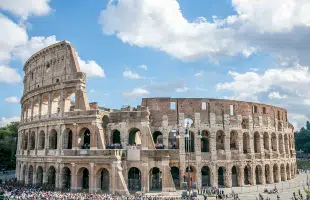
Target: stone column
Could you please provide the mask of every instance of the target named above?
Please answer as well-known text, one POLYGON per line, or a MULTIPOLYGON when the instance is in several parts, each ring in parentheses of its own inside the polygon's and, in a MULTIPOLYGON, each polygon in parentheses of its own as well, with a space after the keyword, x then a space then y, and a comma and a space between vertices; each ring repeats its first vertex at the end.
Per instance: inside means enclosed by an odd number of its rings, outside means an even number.
POLYGON ((256 181, 255 166, 253 165, 251 165, 251 168, 249 172, 249 177, 250 181, 249 181, 251 185, 256 185, 256 181))
POLYGON ((209 146, 210 150, 211 156, 211 161, 215 161, 217 160, 217 156, 216 143, 216 132, 214 131, 213 130, 210 134, 210 142, 209 140, 210 148, 209 146))
POLYGON ((265 170, 264 165, 262 165, 262 169, 260 170, 262 170, 261 174, 261 178, 263 186, 265 184, 266 184, 265 170))
POLYGON ((228 165, 224 168, 226 168, 224 176, 225 176, 225 180, 224 178, 225 183, 224 183, 226 187, 231 188, 232 186, 232 170, 231 172, 232 166, 228 165))
POLYGON ((28 185, 29 183, 29 167, 27 162, 26 166, 27 165, 25 172, 25 185, 28 185))
POLYGON ((45 133, 45 141, 44 148, 46 151, 49 147, 49 139, 48 128, 46 125, 44 129, 45 133))
POLYGON ((63 88, 60 92, 60 100, 59 105, 60 111, 60 115, 63 116, 63 114, 65 110, 64 111, 65 107, 65 96, 63 88))
POLYGON ((97 126, 97 121, 94 121, 91 123, 92 125, 91 131, 92 130, 90 138, 90 149, 92 150, 96 150, 97 148, 97 133, 98 135, 97 126))
POLYGON ((217 169, 218 171, 216 164, 211 164, 210 167, 210 183, 212 187, 218 187, 218 176, 217 169))
MULTIPOLYGON (((94 193, 96 190, 96 180, 94 166, 95 166, 94 163, 90 163, 90 184, 89 191, 90 193, 94 193)), ((115 177, 114 175, 111 177, 115 177)), ((113 174, 115 174, 114 172, 113 174)))
POLYGON ((34 97, 32 97, 31 100, 31 116, 30 120, 32 121, 33 120, 33 116, 34 104, 34 97))
POLYGON ((37 184, 37 168, 35 163, 33 166, 33 181, 32 181, 34 186, 38 185, 37 184))
POLYGON ((21 181, 20 180, 20 163, 17 159, 16 162, 16 171, 15 175, 17 179, 17 182, 21 181))
POLYGON ((52 102, 52 93, 50 93, 52 92, 48 93, 48 116, 51 117, 52 102))
POLYGON ((75 163, 71 163, 72 167, 70 168, 72 168, 71 175, 71 190, 72 192, 76 192, 78 189, 77 182, 77 178, 76 165, 75 163))
POLYGON ((264 140, 263 133, 260 133, 260 148, 261 158, 264 159, 265 152, 264 154, 265 151, 264 150, 264 140))
POLYGON ((39 111, 38 115, 39 119, 41 119, 42 105, 42 95, 39 95, 39 111))
POLYGON ((141 183, 143 193, 144 192, 148 192, 149 190, 149 175, 148 164, 149 163, 145 162, 143 163, 142 164, 142 170, 141 174, 142 178, 141 183))
POLYGON ((227 129, 225 130, 224 131, 224 135, 225 133, 224 140, 224 149, 226 156, 226 160, 230 160, 231 158, 230 143, 230 133, 228 129, 227 129))
POLYGON ((30 150, 30 141, 31 129, 28 129, 27 138, 27 150, 30 150))
POLYGON ((60 176, 59 167, 59 163, 57 163, 55 167, 56 167, 55 171, 56 169, 55 180, 55 186, 56 190, 59 190, 60 187, 58 186, 60 185, 59 182, 59 174, 60 176))
POLYGON ((73 127, 74 125, 72 132, 72 150, 77 150, 78 149, 77 142, 77 133, 78 135, 77 131, 78 127, 76 123, 73 123, 73 127))
POLYGON ((237 173, 238 179, 238 186, 244 186, 244 168, 241 164, 240 167, 239 165, 237 169, 238 171, 238 175, 237 173))

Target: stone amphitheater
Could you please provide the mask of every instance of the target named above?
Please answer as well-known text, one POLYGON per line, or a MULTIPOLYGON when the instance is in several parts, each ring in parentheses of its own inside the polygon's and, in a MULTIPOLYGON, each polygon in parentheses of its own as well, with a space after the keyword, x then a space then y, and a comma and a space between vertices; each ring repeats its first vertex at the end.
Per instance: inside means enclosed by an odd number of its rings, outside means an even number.
POLYGON ((24 66, 24 92, 21 101, 22 110, 18 136, 16 176, 21 183, 35 185, 42 185, 56 190, 96 192, 109 192, 115 194, 127 194, 137 191, 149 192, 153 191, 172 192, 184 187, 202 188, 211 186, 220 187, 233 187, 282 182, 296 177, 296 157, 294 141, 294 127, 287 121, 287 111, 281 108, 257 103, 207 98, 143 98, 141 105, 134 107, 126 107, 119 109, 100 108, 96 102, 89 102, 86 91, 86 76, 80 69, 75 51, 68 41, 63 41, 41 50, 30 57, 24 66))

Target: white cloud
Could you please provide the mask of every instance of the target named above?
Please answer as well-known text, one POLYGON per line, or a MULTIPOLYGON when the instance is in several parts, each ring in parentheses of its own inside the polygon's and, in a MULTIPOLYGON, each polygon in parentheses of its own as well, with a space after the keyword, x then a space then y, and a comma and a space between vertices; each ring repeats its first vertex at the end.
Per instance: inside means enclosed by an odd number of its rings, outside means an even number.
POLYGON ((202 76, 204 72, 202 71, 200 72, 198 72, 193 75, 197 77, 199 76, 202 76))
POLYGON ((129 97, 133 97, 133 98, 135 97, 144 96, 150 93, 146 90, 142 88, 136 88, 134 89, 133 90, 129 92, 125 92, 121 94, 124 96, 129 97))
POLYGON ((78 61, 80 65, 80 70, 85 73, 89 77, 105 77, 105 73, 103 67, 102 67, 94 61, 93 60, 89 60, 85 61, 78 57, 78 61))
POLYGON ((270 94, 269 92, 268 98, 271 99, 285 99, 289 96, 285 95, 280 95, 280 93, 278 92, 271 92, 270 94))
POLYGON ((19 103, 20 102, 19 98, 15 96, 11 96, 11 97, 4 98, 6 99, 3 101, 10 103, 19 103))
POLYGON ((294 131, 298 131, 300 128, 305 126, 307 121, 309 121, 309 119, 306 115, 302 114, 294 113, 288 113, 288 117, 289 121, 294 127, 294 131))
POLYGON ((264 0, 257 1, 245 0, 231 0, 236 14, 222 19, 215 17, 208 19, 203 17, 199 17, 193 22, 187 20, 182 14, 179 3, 175 0, 159 0, 155 1, 141 0, 110 0, 105 10, 101 11, 100 22, 104 33, 109 35, 114 34, 123 42, 140 47, 149 47, 157 49, 179 59, 184 60, 203 58, 207 58, 212 62, 216 61, 222 56, 233 56, 239 54, 243 54, 246 58, 256 51, 267 51, 281 60, 285 58, 289 62, 297 61, 303 65, 310 63, 310 49, 307 44, 309 44, 310 40, 308 36, 310 33, 310 16, 308 11, 310 8, 310 1, 304 0, 264 0), (137 22, 132 25, 132 21, 137 22))
POLYGON ((8 67, 8 66, 0 64, 0 83, 4 83, 11 84, 20 83, 22 81, 22 77, 20 75, 17 71, 16 69, 8 67))
POLYGON ((50 0, 0 0, 0 9, 2 9, 10 12, 25 19, 26 19, 31 15, 40 16, 47 15, 51 10, 50 6, 49 5, 50 0))
POLYGON ((12 122, 16 122, 20 121, 20 117, 16 116, 7 118, 4 117, 0 118, 0 127, 6 126, 6 125, 11 123, 12 122))
POLYGON ((139 68, 144 69, 146 72, 148 69, 147 65, 140 65, 139 68))
POLYGON ((237 42, 235 40, 235 31, 229 28, 225 28, 220 22, 209 23, 203 16, 192 22, 187 21, 182 15, 179 4, 176 0, 158 0, 154 1, 140 0, 111 0, 108 4, 106 9, 101 12, 100 21, 104 33, 109 35, 114 34, 123 42, 142 47, 151 47, 165 52, 177 58, 184 60, 206 57, 212 60, 221 55, 235 55, 239 53, 243 53, 250 54, 253 49, 247 47, 246 43, 241 40, 237 42))
POLYGON ((25 29, 18 25, 8 18, 0 13, 0 25, 1 29, 0 34, 0 64, 2 63, 6 64, 10 61, 11 57, 11 53, 16 46, 22 45, 26 43, 28 39, 28 36, 25 29))
POLYGON ((135 73, 130 70, 127 70, 123 72, 123 77, 133 79, 140 79, 141 78, 139 74, 135 73))
MULTIPOLYGON (((16 47, 13 51, 13 55, 24 62, 32 55, 38 51, 46 47, 56 43, 58 42, 55 35, 51 36, 45 37, 33 37, 27 42, 23 45, 16 47)), ((94 61, 92 60, 86 60, 86 61, 80 58, 77 52, 76 51, 78 61, 80 65, 80 70, 85 73, 89 77, 105 77, 105 73, 103 67, 102 67, 94 61)))
POLYGON ((298 92, 299 94, 310 95, 307 89, 310 83, 309 75, 310 77, 310 72, 308 67, 298 66, 294 66, 296 67, 286 68, 270 69, 266 70, 264 74, 260 75, 254 72, 239 73, 235 72, 229 72, 233 79, 233 81, 231 82, 220 83, 216 86, 218 90, 228 90, 233 91, 237 99, 248 100, 257 100, 257 95, 263 92, 267 92, 273 88, 280 88, 286 91, 294 93, 298 92))
POLYGON ((190 89, 187 87, 183 87, 181 88, 176 88, 176 92, 181 93, 186 92, 190 89))

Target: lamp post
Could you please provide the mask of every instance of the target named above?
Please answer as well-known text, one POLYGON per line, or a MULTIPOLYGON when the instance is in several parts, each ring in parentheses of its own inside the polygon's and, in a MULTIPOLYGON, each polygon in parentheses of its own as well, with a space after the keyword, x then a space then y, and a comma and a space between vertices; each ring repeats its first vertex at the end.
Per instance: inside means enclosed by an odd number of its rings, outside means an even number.
MULTIPOLYGON (((191 183, 191 179, 190 175, 191 171, 190 165, 191 153, 191 142, 192 138, 191 135, 192 137, 191 133, 192 134, 190 130, 190 125, 189 120, 187 120, 185 133, 184 138, 185 136, 185 143, 186 141, 185 145, 187 142, 187 164, 188 174, 187 185, 187 189, 189 193, 189 198, 191 195, 190 185, 191 183)), ((200 131, 198 128, 198 133, 197 133, 199 138, 201 139, 203 137, 200 135, 200 131)), ((186 152, 186 147, 185 150, 186 152)))

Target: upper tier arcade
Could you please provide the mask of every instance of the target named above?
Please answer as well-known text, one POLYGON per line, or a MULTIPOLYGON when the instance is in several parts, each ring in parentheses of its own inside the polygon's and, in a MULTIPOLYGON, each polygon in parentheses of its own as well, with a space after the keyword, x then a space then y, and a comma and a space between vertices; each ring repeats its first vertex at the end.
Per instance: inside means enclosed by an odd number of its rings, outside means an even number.
POLYGON ((22 122, 34 119, 48 118, 52 115, 62 113, 73 109, 78 110, 90 110, 86 93, 85 91, 86 77, 85 73, 80 72, 80 68, 74 48, 66 41, 62 41, 44 48, 33 55, 28 59, 24 66, 24 93, 21 100, 22 108, 22 122), (75 105, 71 105, 73 101, 75 105))

